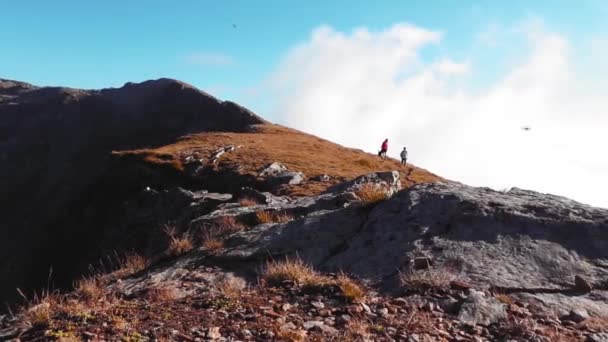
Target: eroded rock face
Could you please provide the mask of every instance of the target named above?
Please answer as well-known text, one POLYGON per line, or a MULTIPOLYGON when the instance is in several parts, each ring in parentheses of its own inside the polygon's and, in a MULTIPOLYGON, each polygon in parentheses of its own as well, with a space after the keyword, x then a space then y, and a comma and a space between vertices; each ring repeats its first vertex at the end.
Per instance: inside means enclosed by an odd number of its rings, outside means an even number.
MULTIPOLYGON (((346 193, 338 191, 314 198, 300 199, 300 205, 309 200, 306 216, 288 223, 261 225, 234 235, 228 240, 230 248, 222 255, 231 259, 264 259, 263 255, 299 255, 324 270, 343 270, 373 281, 383 283, 395 277, 398 270, 406 271, 414 268, 414 259, 425 256, 433 260, 431 272, 449 273, 452 279, 465 281, 479 288, 502 289, 546 309, 558 307, 567 312, 574 307, 581 306, 592 315, 608 315, 608 302, 603 291, 606 287, 608 254, 608 210, 588 206, 560 197, 516 189, 505 193, 453 183, 437 183, 414 186, 377 205, 369 213, 350 207, 315 207, 331 198, 335 200, 346 193), (577 292, 573 279, 575 274, 587 278, 596 290, 586 294, 577 292)), ((347 191, 358 183, 354 182, 335 187, 347 191)), ((367 176, 373 180, 377 176, 367 176)))
MULTIPOLYGON (((574 297, 567 292, 573 290, 574 274, 581 274, 593 284, 606 286, 608 253, 608 210, 588 206, 560 197, 517 189, 505 193, 453 183, 439 183, 414 186, 379 205, 371 212, 366 229, 349 243, 349 248, 326 262, 326 266, 345 269, 369 278, 380 279, 394 272, 396 267, 407 270, 412 266, 411 260, 420 255, 430 255, 436 263, 436 272, 451 272, 455 278, 467 281, 482 287, 495 287, 509 289, 519 292, 534 291, 539 305, 569 307, 589 304, 590 295, 574 297), (566 294, 539 294, 561 288, 566 294), (392 259, 397 263, 386 263, 392 259)), ((608 314, 605 298, 596 298, 588 309, 597 314, 608 314)))

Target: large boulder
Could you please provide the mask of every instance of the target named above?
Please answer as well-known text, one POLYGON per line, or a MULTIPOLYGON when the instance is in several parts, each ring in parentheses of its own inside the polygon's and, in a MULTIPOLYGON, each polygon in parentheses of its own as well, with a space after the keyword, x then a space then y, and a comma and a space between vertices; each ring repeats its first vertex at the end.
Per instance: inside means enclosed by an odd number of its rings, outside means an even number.
POLYGON ((285 184, 292 185, 297 185, 301 183, 304 179, 304 175, 302 172, 292 171, 288 171, 288 168, 280 163, 275 162, 265 167, 259 172, 258 176, 264 178, 268 186, 273 187, 285 184))

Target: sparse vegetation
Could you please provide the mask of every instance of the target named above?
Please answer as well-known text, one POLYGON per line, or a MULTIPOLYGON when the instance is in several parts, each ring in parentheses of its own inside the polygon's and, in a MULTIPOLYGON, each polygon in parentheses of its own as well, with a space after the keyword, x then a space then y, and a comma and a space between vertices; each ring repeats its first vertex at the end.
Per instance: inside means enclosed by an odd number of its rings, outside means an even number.
POLYGON ((422 311, 417 308, 413 308, 409 314, 406 324, 408 331, 417 332, 424 332, 431 331, 435 324, 434 320, 431 313, 424 311, 422 311))
POLYGON ((278 329, 277 334, 281 341, 296 342, 305 341, 307 336, 306 330, 298 329, 295 330, 287 329, 282 330, 278 329))
POLYGON ((223 216, 215 219, 212 225, 211 229, 211 233, 216 236, 222 236, 230 234, 244 229, 246 227, 242 223, 238 222, 234 216, 223 216))
POLYGON ((224 246, 224 241, 220 239, 212 236, 208 236, 203 238, 202 247, 209 251, 213 252, 222 249, 224 246))
POLYGON ((283 261, 271 261, 267 263, 262 273, 264 279, 271 284, 279 284, 285 281, 291 281, 302 286, 309 287, 316 287, 326 285, 331 281, 328 278, 321 275, 314 270, 312 266, 306 263, 299 258, 287 258, 283 261))
POLYGON ((121 342, 144 342, 149 340, 148 338, 144 336, 137 332, 132 332, 122 337, 121 342))
POLYGON ((117 315, 111 315, 110 318, 110 323, 112 327, 113 328, 119 331, 123 331, 127 329, 129 325, 127 320, 121 316, 117 315))
POLYGON ((262 211, 256 211, 256 216, 257 220, 260 224, 267 223, 284 223, 293 220, 293 217, 285 212, 278 212, 262 211))
POLYGON ((493 295, 495 296, 494 297, 500 302, 507 305, 515 303, 512 297, 506 294, 502 293, 497 293, 493 295))
POLYGON ((87 302, 94 302, 98 300, 104 296, 104 290, 103 285, 99 276, 93 276, 81 279, 76 283, 75 290, 81 299, 87 302))
POLYGON ((289 222, 289 221, 293 220, 293 216, 290 215, 285 212, 275 212, 273 218, 274 222, 281 223, 289 222))
POLYGON ((431 289, 447 289, 451 280, 453 280, 452 274, 444 270, 432 269, 427 269, 423 270, 412 270, 398 274, 401 282, 401 283, 407 290, 418 291, 425 291, 431 289))
POLYGON ((370 325, 368 321, 361 319, 355 318, 347 323, 346 327, 347 329, 346 334, 347 338, 355 340, 360 339, 365 340, 369 339, 370 335, 370 325))
POLYGON ((130 253, 125 256, 120 268, 130 273, 136 273, 144 269, 148 266, 148 262, 146 258, 138 254, 134 253, 130 253))
POLYGON ((219 293, 226 298, 238 298, 246 288, 246 285, 243 280, 233 277, 228 277, 220 281, 216 286, 216 288, 219 293))
POLYGON ((245 229, 245 225, 241 223, 233 216, 223 216, 215 219, 211 225, 202 229, 201 234, 202 234, 201 243, 202 247, 209 251, 215 251, 224 247, 224 243, 223 238, 226 236, 241 230, 245 229))
POLYGON ((254 199, 248 197, 244 197, 244 198, 239 199, 238 203, 243 207, 246 207, 258 205, 260 204, 254 199))
POLYGON ((165 228, 165 232, 169 238, 169 245, 165 253, 168 256, 172 257, 176 257, 185 254, 193 249, 193 245, 191 237, 189 233, 184 233, 180 235, 177 234, 175 227, 168 226, 165 228))
POLYGON ((45 327, 49 326, 51 320, 52 308, 52 302, 46 300, 33 306, 27 310, 26 315, 26 321, 30 326, 35 327, 45 327))
POLYGON ((389 198, 388 191, 384 187, 374 184, 367 183, 361 186, 354 194, 359 198, 361 202, 367 205, 372 205, 380 202, 385 200, 389 198))
POLYGON ((149 261, 144 257, 136 253, 128 253, 123 256, 115 256, 117 266, 112 273, 115 276, 121 278, 134 274, 143 270, 149 266, 149 261))
POLYGON ((164 286, 162 287, 152 287, 146 290, 145 297, 147 300, 155 302, 164 302, 171 301, 176 299, 178 290, 173 286, 164 286))
POLYGON ((78 341, 72 332, 70 331, 58 330, 50 329, 45 332, 45 336, 51 338, 55 340, 59 340, 69 342, 74 341, 78 341))
POLYGON ((366 294, 362 287, 357 284, 344 273, 341 272, 337 277, 336 282, 337 285, 340 289, 344 298, 351 302, 356 302, 360 301, 364 299, 366 294))
POLYGON ((32 299, 28 299, 23 292, 18 289, 19 293, 25 301, 25 305, 21 310, 23 314, 21 323, 27 327, 40 328, 45 328, 50 325, 53 313, 61 303, 63 299, 61 295, 55 292, 52 292, 48 289, 43 291, 39 294, 35 294, 32 299))
POLYGON ((270 223, 273 222, 273 218, 271 213, 267 211, 257 211, 256 214, 257 221, 262 224, 266 223, 270 223))

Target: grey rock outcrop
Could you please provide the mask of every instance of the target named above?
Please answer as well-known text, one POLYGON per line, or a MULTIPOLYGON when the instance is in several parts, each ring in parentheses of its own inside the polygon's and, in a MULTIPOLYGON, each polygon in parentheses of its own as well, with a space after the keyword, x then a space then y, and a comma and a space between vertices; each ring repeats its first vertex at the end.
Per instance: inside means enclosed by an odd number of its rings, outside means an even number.
POLYGON ((247 260, 262 259, 270 255, 298 255, 324 270, 342 270, 384 285, 386 289, 395 288, 394 278, 399 270, 406 271, 413 267, 415 257, 426 256, 434 261, 429 270, 469 283, 478 288, 493 288, 508 291, 515 297, 535 304, 542 309, 569 311, 577 307, 585 309, 591 315, 608 315, 608 301, 604 290, 608 272, 608 210, 584 205, 561 197, 517 189, 504 192, 452 183, 441 183, 418 185, 397 193, 390 199, 380 203, 368 212, 364 208, 338 205, 336 200, 363 183, 363 179, 373 182, 379 179, 384 185, 393 183, 398 177, 381 178, 377 175, 371 175, 340 185, 324 195, 296 200, 288 204, 274 206, 274 210, 285 210, 302 215, 289 223, 259 225, 251 229, 234 234, 227 242, 228 247, 220 257, 247 260), (597 289, 588 294, 572 293, 574 275, 582 275, 597 289))
POLYGON ((473 325, 487 325, 498 322, 505 319, 507 315, 504 304, 501 303, 493 297, 486 296, 482 291, 470 290, 467 298, 461 305, 458 315, 458 319, 466 323, 473 325))
POLYGON ((184 170, 185 174, 191 178, 195 179, 200 176, 202 172, 203 172, 205 167, 203 159, 196 158, 192 156, 188 156, 184 162, 184 170))
POLYGON ((608 333, 596 333, 588 335, 586 342, 608 342, 608 333))
POLYGON ((245 187, 241 189, 241 190, 237 197, 240 199, 250 199, 260 204, 270 205, 281 204, 286 204, 291 201, 288 197, 280 196, 276 196, 268 192, 261 192, 252 188, 245 187))
POLYGON ((354 180, 341 183, 329 189, 328 192, 345 192, 349 191, 352 192, 357 190, 362 186, 366 184, 374 184, 382 187, 386 189, 390 197, 402 189, 399 171, 389 171, 387 172, 377 172, 371 173, 358 177, 354 180))
POLYGON ((274 162, 261 170, 258 176, 266 179, 266 183, 270 186, 277 186, 283 184, 296 185, 301 183, 304 179, 304 175, 302 172, 292 171, 288 171, 288 168, 280 163, 274 162))
POLYGON ((279 163, 275 162, 271 164, 270 164, 260 171, 259 176, 262 177, 275 176, 278 174, 287 170, 287 167, 279 163))

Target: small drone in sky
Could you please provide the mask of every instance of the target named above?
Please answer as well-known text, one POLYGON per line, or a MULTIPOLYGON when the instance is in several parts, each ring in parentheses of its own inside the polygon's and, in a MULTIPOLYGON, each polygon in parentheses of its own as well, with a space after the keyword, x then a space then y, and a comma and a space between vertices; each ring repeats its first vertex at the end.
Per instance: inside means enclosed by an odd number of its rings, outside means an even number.
POLYGON ((531 127, 529 126, 524 126, 523 125, 522 130, 526 131, 530 131, 531 129, 531 127))

